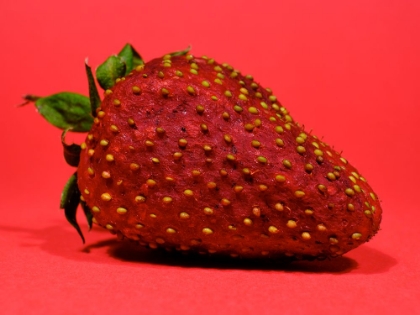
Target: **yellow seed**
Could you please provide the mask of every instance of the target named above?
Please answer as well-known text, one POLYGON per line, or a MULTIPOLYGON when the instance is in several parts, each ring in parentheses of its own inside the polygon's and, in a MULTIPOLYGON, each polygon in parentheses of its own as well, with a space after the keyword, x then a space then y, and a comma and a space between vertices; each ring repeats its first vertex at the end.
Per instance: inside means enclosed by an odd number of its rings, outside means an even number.
POLYGON ((276 203, 275 206, 274 206, 277 211, 283 211, 284 209, 284 208, 283 204, 279 203, 276 203))
POLYGON ((203 210, 206 215, 213 215, 214 211, 213 209, 209 207, 205 207, 203 210))
POLYGON ((288 220, 287 225, 286 223, 287 227, 292 228, 296 228, 297 226, 297 225, 296 221, 292 220, 288 220))
POLYGON ((202 114, 203 113, 205 109, 204 110, 204 106, 200 105, 199 104, 196 108, 196 110, 198 114, 202 114))
POLYGON ((202 81, 202 84, 203 86, 208 88, 209 86, 210 88, 210 83, 209 82, 205 80, 206 81, 202 81))
POLYGON ((161 71, 158 72, 158 77, 160 78, 164 78, 164 73, 161 71))
POLYGON ((193 191, 189 189, 185 189, 187 190, 184 190, 184 195, 188 197, 190 197, 194 195, 193 191))
POLYGON ((220 85, 224 84, 223 83, 219 78, 215 78, 217 79, 214 79, 214 82, 220 85))
POLYGON ((95 173, 93 169, 89 167, 87 170, 89 175, 94 175, 95 173))
POLYGON ((253 107, 249 107, 248 110, 251 114, 258 114, 259 112, 257 108, 253 107))
POLYGON ((283 147, 284 145, 284 141, 282 139, 278 138, 276 140, 276 145, 280 147, 283 147))
POLYGON ((176 76, 181 77, 183 76, 183 73, 180 71, 178 70, 175 72, 176 76))
POLYGON ((362 191, 359 185, 354 185, 353 188, 355 191, 360 193, 362 191))
POLYGON ((324 224, 318 224, 317 227, 318 230, 321 231, 326 231, 327 229, 324 224))
POLYGON ((100 141, 100 145, 103 146, 108 146, 109 142, 109 141, 104 139, 100 141))
POLYGON ((269 233, 274 234, 276 234, 280 232, 279 229, 274 226, 270 226, 268 229, 269 233))
POLYGON ((217 184, 214 182, 209 182, 208 181, 207 186, 209 189, 213 189, 217 187, 217 184))
POLYGON ((141 89, 137 86, 133 86, 132 89, 133 93, 138 95, 139 94, 141 93, 141 89))
POLYGON ((126 214, 127 213, 127 209, 122 207, 118 207, 120 208, 117 208, 117 213, 120 214, 126 214))
POLYGON ((346 159, 342 157, 339 159, 345 164, 347 164, 348 163, 346 159))
POLYGON ((87 189, 85 189, 84 192, 86 194, 90 194, 89 190, 87 189))
POLYGON ((148 140, 146 140, 145 143, 146 146, 149 147, 153 147, 154 145, 154 143, 152 141, 148 140))
POLYGON ((127 121, 130 126, 131 126, 135 125, 135 121, 131 118, 130 117, 127 121))
POLYGON ((292 165, 290 161, 286 159, 285 160, 284 159, 282 163, 286 168, 291 169, 292 167, 292 165))
POLYGON ((101 195, 101 199, 104 201, 110 201, 112 198, 110 194, 108 193, 104 193, 101 195))
POLYGON ((171 197, 167 196, 166 196, 162 198, 163 203, 168 204, 172 202, 173 200, 171 197))
POLYGON ((261 144, 258 140, 252 140, 251 143, 252 147, 257 148, 259 148, 261 144))
POLYGON ((211 98, 213 101, 217 101, 219 99, 215 96, 211 96, 211 98))
POLYGON ((370 195, 371 199, 372 198, 375 202, 376 200, 377 199, 375 194, 371 192, 370 195))
POLYGON ((198 75, 198 71, 195 69, 190 69, 190 73, 195 74, 193 75, 198 75))
POLYGON ((106 171, 103 171, 101 174, 102 177, 106 179, 110 178, 111 176, 110 172, 106 171))
POLYGON ((309 233, 307 232, 303 232, 301 235, 304 240, 309 240, 311 237, 309 233))
POLYGON ((152 179, 148 179, 146 182, 146 184, 150 187, 152 187, 156 185, 156 181, 152 179))
POLYGON ((186 146, 188 143, 186 139, 179 139, 178 143, 180 147, 186 147, 186 146))
POLYGON ((277 97, 273 95, 270 95, 269 98, 270 101, 275 102, 277 99, 277 97))
POLYGON ((218 72, 222 72, 223 70, 220 66, 216 66, 215 65, 214 70, 218 72))
POLYGON ((230 154, 229 154, 226 156, 227 160, 231 161, 235 161, 236 159, 236 157, 234 155, 230 154))
POLYGON ((173 156, 175 160, 179 160, 182 156, 183 154, 180 152, 175 152, 173 155, 173 156))
POLYGON ((88 151, 88 155, 91 156, 93 156, 95 151, 94 149, 89 149, 88 151))
POLYGON ((95 206, 93 206, 92 209, 92 211, 98 213, 96 212, 100 212, 100 211, 99 207, 95 206))
POLYGON ((113 230, 113 226, 110 224, 106 224, 106 226, 105 227, 109 230, 113 230))
POLYGON ((243 111, 242 107, 238 106, 240 105, 235 105, 234 108, 235 112, 239 113, 243 111))
POLYGON ((247 101, 248 99, 244 94, 240 94, 239 97, 240 100, 247 101))
POLYGON ((327 175, 327 178, 331 181, 337 180, 336 179, 336 177, 334 173, 329 172, 327 175))
POLYGON ((347 205, 347 209, 350 211, 354 211, 355 209, 354 205, 350 203, 348 204, 347 205))
POLYGON ((192 95, 196 94, 195 93, 195 89, 191 86, 188 86, 187 88, 187 92, 192 95))
POLYGON ((243 174, 246 175, 250 175, 251 174, 251 170, 248 168, 243 168, 242 171, 243 174))
POLYGON ((259 190, 262 191, 266 191, 268 188, 268 186, 262 184, 258 186, 259 190))
POLYGON ((351 196, 353 196, 355 193, 353 189, 349 188, 345 189, 345 191, 346 195, 351 196))
POLYGON ((139 195, 137 196, 136 196, 134 200, 135 200, 136 203, 144 203, 146 200, 147 199, 143 196, 139 195))
POLYGON ((209 145, 207 144, 203 146, 203 148, 205 152, 209 152, 212 151, 212 147, 209 145))
POLYGON ((330 244, 337 244, 339 242, 337 238, 333 237, 330 237, 329 240, 330 244))
POLYGON ((227 143, 231 143, 232 141, 232 137, 230 135, 226 134, 224 135, 224 139, 227 143))
POLYGON ((191 68, 194 69, 199 69, 198 65, 194 62, 193 61, 190 65, 191 68))
POLYGON ((317 185, 318 190, 323 193, 327 190, 326 186, 321 184, 319 185, 317 185))
POLYGON ((203 228, 202 230, 203 234, 208 235, 212 234, 213 232, 213 230, 209 228, 205 227, 207 228, 203 228))
POLYGON ((208 128, 206 124, 201 124, 200 127, 203 132, 207 132, 208 130, 208 128))
POLYGON ((107 154, 106 157, 106 161, 110 162, 114 161, 114 156, 111 154, 107 154))
POLYGON ((113 93, 113 91, 109 89, 106 89, 105 92, 106 95, 109 95, 113 93))
POLYGON ((120 106, 121 104, 120 100, 116 99, 115 100, 114 98, 113 103, 115 106, 120 106))
POLYGON ((284 131, 284 129, 280 126, 276 126, 275 128, 275 132, 279 133, 283 133, 284 131))
POLYGON ((227 206, 231 204, 230 200, 229 200, 225 198, 224 197, 221 201, 221 203, 223 206, 227 206))
POLYGON ((311 215, 315 212, 311 209, 307 209, 304 211, 306 215, 311 215))
POLYGON ((137 66, 136 66, 135 70, 139 72, 143 70, 144 69, 144 65, 139 65, 137 66))
POLYGON ((245 218, 243 221, 243 222, 246 226, 250 226, 254 223, 253 222, 250 218, 245 218))
POLYGON ((151 161, 156 164, 159 164, 160 162, 161 161, 157 158, 151 158, 151 161))
POLYGON ((248 124, 245 124, 245 130, 250 131, 254 131, 252 130, 256 127, 252 124, 250 123, 246 123, 248 124))
POLYGON ((168 96, 169 94, 169 90, 165 88, 163 88, 162 87, 161 92, 163 96, 168 96))
POLYGON ((303 191, 299 190, 295 191, 295 196, 299 198, 301 198, 306 195, 305 194, 303 191))
POLYGON ((225 96, 228 97, 232 97, 232 93, 228 90, 227 89, 224 93, 225 96))
POLYGON ((352 236, 353 239, 358 240, 362 237, 362 234, 360 233, 353 233, 352 236))
POLYGON ((320 156, 324 155, 323 154, 323 152, 319 149, 315 149, 314 151, 315 155, 320 156))
POLYGON ((179 215, 180 218, 183 219, 189 219, 190 215, 186 212, 181 212, 179 215))
POLYGON ((265 157, 261 156, 260 155, 257 159, 258 162, 264 164, 268 163, 267 162, 267 159, 265 157))
POLYGON ((140 167, 140 165, 136 163, 131 163, 130 165, 130 169, 133 171, 138 170, 140 167))
POLYGON ((241 192, 244 188, 243 186, 237 185, 235 186, 234 187, 234 191, 237 193, 241 192))
POLYGON ((306 152, 306 151, 305 147, 301 146, 297 146, 296 151, 300 154, 302 154, 306 152))
POLYGON ((222 118, 225 120, 228 120, 230 117, 229 113, 225 112, 222 114, 222 118))
POLYGON ((167 228, 166 231, 166 233, 171 234, 175 234, 177 231, 175 229, 171 228, 167 228))
POLYGON ((144 227, 144 225, 139 223, 135 225, 135 227, 136 229, 140 229, 144 227))

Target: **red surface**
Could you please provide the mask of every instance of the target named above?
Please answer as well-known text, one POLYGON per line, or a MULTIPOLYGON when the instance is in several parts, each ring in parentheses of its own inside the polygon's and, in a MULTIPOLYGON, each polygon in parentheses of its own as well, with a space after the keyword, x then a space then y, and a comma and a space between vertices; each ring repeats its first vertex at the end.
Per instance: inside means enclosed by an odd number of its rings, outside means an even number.
POLYGON ((51 1, 4 0, 0 5, 2 16, 0 21, 2 86, 1 144, 0 223, 0 303, 3 314, 120 314, 314 314, 420 314, 420 286, 419 257, 418 148, 420 144, 417 127, 420 121, 420 58, 420 1, 208 1, 194 3, 184 0, 161 3, 154 1, 101 2, 75 0, 70 6, 51 1), (193 44, 193 54, 206 54, 222 62, 228 62, 245 73, 250 73, 262 84, 271 88, 296 119, 344 153, 367 179, 382 200, 384 215, 381 231, 372 241, 338 259, 325 262, 303 262, 285 266, 242 261, 216 261, 164 255, 118 242, 107 232, 95 229, 87 235, 87 244, 83 247, 77 234, 66 223, 58 205, 61 189, 72 171, 61 158, 60 133, 36 114, 33 107, 16 108, 23 93, 46 95, 63 90, 88 93, 82 61, 89 55, 90 65, 98 65, 109 53, 117 52, 127 40, 135 45, 146 60, 193 44))

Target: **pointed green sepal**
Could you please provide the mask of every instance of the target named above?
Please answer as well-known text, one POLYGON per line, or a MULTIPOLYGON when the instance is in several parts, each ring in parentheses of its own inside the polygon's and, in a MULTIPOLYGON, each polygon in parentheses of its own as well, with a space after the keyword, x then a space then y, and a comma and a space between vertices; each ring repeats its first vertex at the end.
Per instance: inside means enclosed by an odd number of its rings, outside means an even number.
POLYGON ((112 88, 115 84, 117 79, 125 76, 126 70, 126 64, 123 59, 119 56, 110 56, 107 60, 98 67, 96 71, 96 77, 100 86, 105 90, 112 88))
POLYGON ((79 163, 80 160, 81 146, 76 144, 70 144, 70 145, 65 142, 65 137, 68 130, 64 130, 61 136, 61 142, 63 147, 64 153, 64 157, 67 164, 73 167, 77 167, 79 163))
POLYGON ((93 216, 90 209, 87 205, 86 202, 81 200, 80 203, 81 206, 83 210, 86 217, 89 229, 90 230, 91 230, 93 222, 93 216))
POLYGON ((182 56, 187 54, 191 49, 191 45, 189 46, 185 49, 185 50, 173 52, 168 54, 171 56, 182 56))
POLYGON ((45 97, 40 97, 29 95, 24 96, 25 104, 29 102, 34 102, 35 105, 40 114, 51 124, 63 130, 70 129, 75 132, 86 132, 91 129, 93 122, 93 118, 91 114, 91 108, 89 98, 80 94, 68 92, 64 92, 45 97))
POLYGON ((88 60, 86 58, 85 63, 85 68, 88 81, 89 91, 89 96, 91 108, 91 115, 96 118, 96 111, 98 107, 99 107, 101 102, 99 94, 96 86, 94 77, 91 68, 88 64, 88 60))
POLYGON ((86 243, 82 232, 77 222, 76 215, 77 210, 80 200, 81 194, 79 189, 77 185, 77 173, 74 173, 70 178, 66 184, 63 190, 60 202, 60 208, 64 210, 67 221, 75 228, 82 239, 83 243, 86 243))
POLYGON ((118 56, 122 58, 126 65, 126 68, 125 75, 127 75, 136 67, 144 64, 144 62, 142 58, 138 52, 129 44, 126 44, 123 48, 119 53, 118 56))

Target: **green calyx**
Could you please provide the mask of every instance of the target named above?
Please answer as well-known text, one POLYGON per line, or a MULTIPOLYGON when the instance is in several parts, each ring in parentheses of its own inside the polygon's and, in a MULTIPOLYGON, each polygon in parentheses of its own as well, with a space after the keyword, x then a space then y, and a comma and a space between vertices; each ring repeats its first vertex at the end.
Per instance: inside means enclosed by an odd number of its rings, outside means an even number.
MULTIPOLYGON (((65 159, 68 165, 77 168, 80 160, 81 146, 76 144, 68 144, 64 141, 67 131, 78 132, 88 132, 92 127, 94 119, 101 102, 96 82, 104 90, 112 88, 115 84, 116 80, 127 75, 138 66, 144 65, 144 61, 140 55, 130 44, 126 44, 117 55, 113 55, 107 58, 96 70, 96 80, 86 59, 85 62, 85 71, 88 79, 89 97, 71 92, 63 92, 44 97, 32 95, 25 95, 23 105, 30 103, 34 104, 40 114, 51 124, 63 130, 61 138, 65 159)), ((93 216, 89 208, 85 202, 81 197, 81 193, 77 185, 77 171, 70 177, 63 190, 60 203, 60 208, 64 210, 65 216, 68 221, 77 231, 85 243, 84 237, 76 219, 77 206, 81 205, 88 222, 89 228, 91 228, 93 216)), ((171 56, 178 56, 187 54, 191 48, 189 46, 186 50, 170 53, 171 56)))

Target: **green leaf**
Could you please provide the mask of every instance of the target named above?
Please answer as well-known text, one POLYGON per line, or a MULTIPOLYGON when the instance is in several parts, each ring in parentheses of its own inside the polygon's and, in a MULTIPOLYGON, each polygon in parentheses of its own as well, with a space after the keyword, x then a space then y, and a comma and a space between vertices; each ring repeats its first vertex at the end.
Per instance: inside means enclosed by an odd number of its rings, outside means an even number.
POLYGON ((85 61, 85 68, 88 80, 89 90, 89 96, 91 108, 91 113, 93 117, 96 117, 96 110, 100 105, 101 102, 99 94, 96 86, 94 77, 92 73, 91 67, 88 65, 87 58, 85 61))
POLYGON ((70 145, 66 144, 65 139, 66 134, 68 130, 64 130, 62 134, 61 139, 64 151, 64 156, 66 161, 68 165, 75 167, 77 167, 79 163, 80 160, 81 146, 76 144, 72 144, 70 145))
POLYGON ((124 76, 126 72, 126 64, 122 58, 118 56, 110 56, 107 60, 98 67, 96 71, 96 76, 99 84, 104 90, 114 87, 116 79, 120 78, 124 76))
POLYGON ((54 94, 47 97, 40 97, 35 100, 35 105, 41 115, 49 122, 62 130, 71 129, 76 132, 86 132, 91 129, 93 122, 93 118, 91 115, 91 111, 89 98, 79 94, 67 92, 61 92, 63 93, 54 94))
POLYGON ((77 210, 80 200, 81 193, 77 185, 77 173, 74 173, 70 178, 66 184, 63 190, 60 202, 60 208, 64 210, 66 219, 76 230, 82 239, 83 243, 86 243, 82 232, 77 222, 76 215, 77 210))
POLYGON ((126 68, 125 75, 129 74, 133 69, 139 65, 143 65, 145 63, 140 55, 130 44, 126 44, 120 52, 119 52, 118 56, 122 58, 126 65, 126 68))
POLYGON ((169 55, 174 56, 182 56, 187 54, 191 49, 191 45, 189 46, 185 49, 185 50, 173 52, 171 53, 169 53, 169 55))

